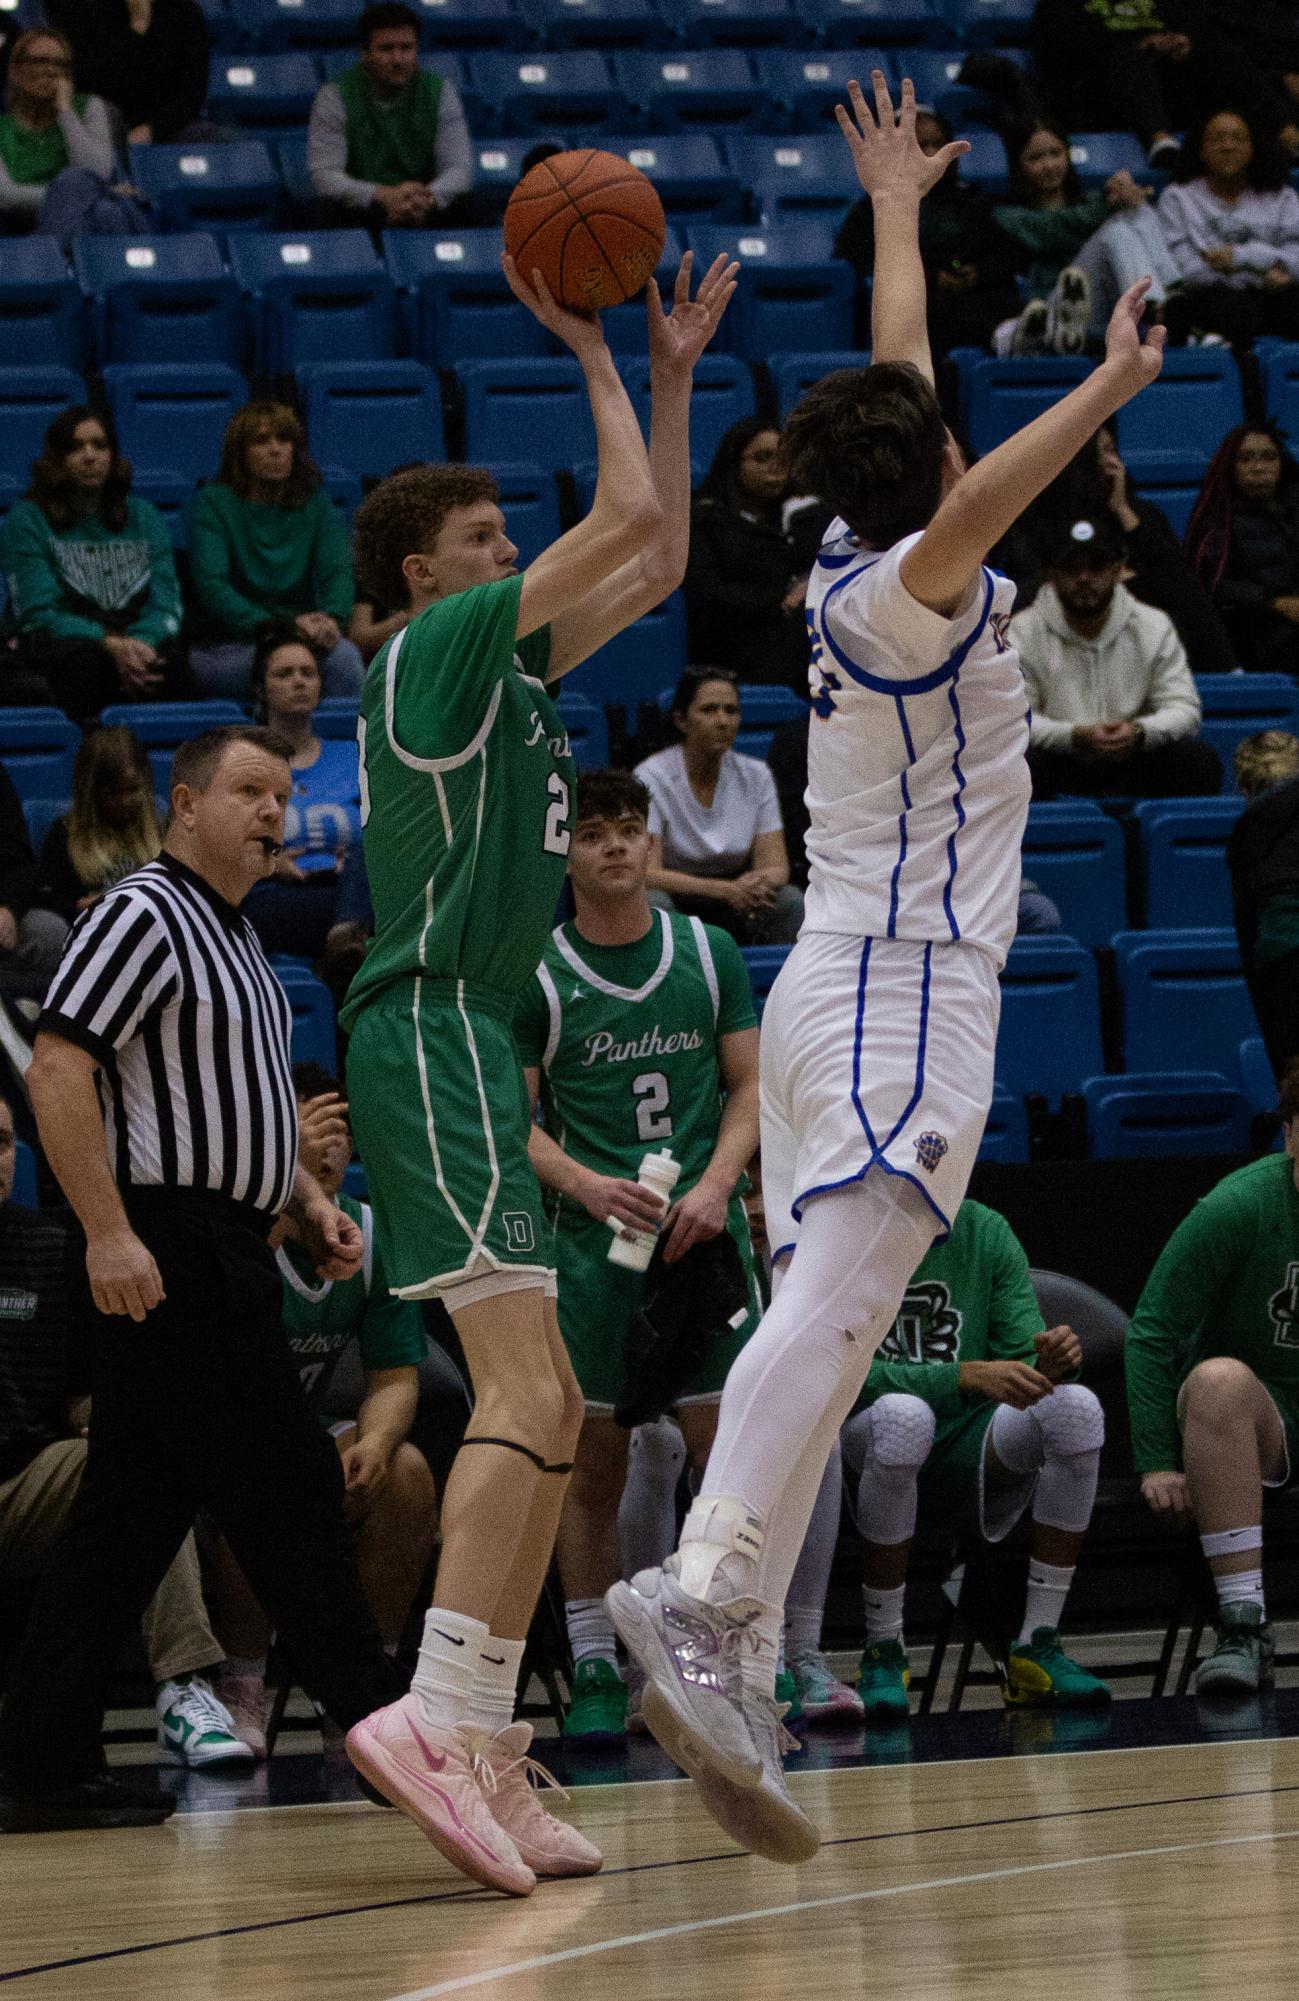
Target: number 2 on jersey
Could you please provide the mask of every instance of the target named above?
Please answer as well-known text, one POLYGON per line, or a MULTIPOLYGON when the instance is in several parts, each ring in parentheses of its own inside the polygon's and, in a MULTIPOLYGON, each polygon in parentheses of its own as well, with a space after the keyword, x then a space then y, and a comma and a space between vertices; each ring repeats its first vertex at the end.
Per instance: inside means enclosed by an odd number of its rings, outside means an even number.
POLYGON ((548 779, 548 791, 551 801, 546 814, 542 848, 547 852, 565 857, 569 853, 571 834, 567 824, 570 812, 570 794, 568 784, 558 772, 552 772, 548 779))
POLYGON ((632 1094, 637 1099, 636 1116, 638 1138, 643 1142, 671 1139, 673 1132, 668 1079, 660 1072, 642 1074, 632 1081, 632 1094))

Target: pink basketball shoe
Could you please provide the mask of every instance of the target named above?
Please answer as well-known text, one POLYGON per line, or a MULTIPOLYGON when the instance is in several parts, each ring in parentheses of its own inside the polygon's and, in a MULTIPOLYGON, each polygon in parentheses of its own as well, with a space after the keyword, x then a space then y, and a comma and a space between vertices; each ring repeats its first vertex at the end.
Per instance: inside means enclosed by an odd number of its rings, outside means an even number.
POLYGON ((483 1740, 475 1760, 486 1806, 498 1824, 512 1840, 522 1860, 539 1877, 570 1877, 596 1874, 604 1864, 600 1851, 576 1830, 549 1813, 538 1794, 544 1786, 568 1796, 542 1765, 527 1755, 532 1736, 531 1725, 515 1723, 483 1740))

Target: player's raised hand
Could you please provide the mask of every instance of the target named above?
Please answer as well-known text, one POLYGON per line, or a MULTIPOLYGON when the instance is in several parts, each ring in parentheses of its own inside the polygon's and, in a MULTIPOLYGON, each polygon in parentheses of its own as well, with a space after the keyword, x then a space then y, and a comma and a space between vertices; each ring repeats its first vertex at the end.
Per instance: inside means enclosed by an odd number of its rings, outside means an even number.
POLYGON ((665 314, 657 283, 652 280, 647 289, 650 359, 654 370, 688 374, 713 337, 736 288, 739 266, 723 253, 716 258, 700 282, 693 300, 690 292, 694 253, 688 250, 683 254, 676 278, 672 312, 665 314))
POLYGON ((836 105, 836 118, 851 149, 860 184, 872 199, 895 193, 920 198, 936 185, 953 161, 970 150, 968 142, 955 139, 930 156, 923 153, 916 136, 916 103, 914 86, 909 78, 902 80, 900 105, 896 115, 884 73, 876 68, 871 74, 874 99, 873 112, 859 83, 853 79, 847 87, 852 111, 836 105))
POLYGON ((1142 342, 1140 330, 1147 296, 1152 280, 1143 276, 1125 291, 1116 305, 1107 329, 1104 367, 1123 391, 1125 400, 1155 381, 1161 372, 1166 336, 1164 326, 1151 326, 1142 342))
POLYGON ((515 295, 547 329, 563 341, 580 360, 586 360, 607 351, 604 333, 597 313, 581 313, 562 306, 555 300, 539 270, 534 270, 526 280, 509 253, 502 253, 502 268, 508 284, 515 295))

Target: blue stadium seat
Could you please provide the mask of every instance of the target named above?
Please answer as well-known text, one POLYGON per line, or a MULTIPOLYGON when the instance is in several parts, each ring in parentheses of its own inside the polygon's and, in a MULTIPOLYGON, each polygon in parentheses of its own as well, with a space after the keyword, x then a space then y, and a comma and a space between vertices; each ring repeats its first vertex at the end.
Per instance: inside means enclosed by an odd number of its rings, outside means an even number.
POLYGON ((72 240, 73 263, 90 315, 95 348, 100 362, 150 362, 162 357, 174 362, 218 361, 237 367, 243 359, 244 329, 237 284, 225 266, 215 236, 197 233, 150 237, 84 236, 72 240))
POLYGON ((224 433, 229 420, 249 399, 248 385, 243 377, 225 365, 114 363, 104 369, 103 378, 122 448, 139 472, 169 472, 198 482, 217 476, 224 433))
POLYGON ((34 854, 38 857, 51 827, 68 809, 71 802, 66 798, 48 798, 40 796, 32 796, 21 799, 30 844, 34 854))
POLYGON ((133 474, 132 493, 156 507, 167 528, 174 551, 181 552, 188 548, 188 512, 194 489, 194 482, 179 474, 155 469, 133 474))
POLYGON ((1092 364, 1083 358, 1050 356, 1015 359, 984 358, 976 362, 963 380, 964 428, 969 443, 975 454, 981 457, 1059 400, 1090 373, 1092 364))
POLYGON ((660 46, 670 40, 670 32, 662 11, 650 0, 518 0, 519 15, 527 28, 549 49, 626 47, 641 48, 660 46))
POLYGON ((20 798, 71 798, 73 762, 81 740, 81 732, 58 709, 39 707, 0 707, 0 756, 20 798))
POLYGON ((39 1193, 35 1154, 30 1146, 18 1139, 15 1143, 15 1163, 11 1198, 14 1203, 24 1208, 36 1208, 39 1202, 39 1193))
POLYGON ((1254 1035, 1242 1040, 1239 1050, 1239 1067, 1241 1087, 1252 1116, 1276 1112, 1278 1094, 1276 1081, 1262 1037, 1254 1035))
POLYGON ((838 131, 781 138, 740 134, 726 138, 726 152, 729 163, 751 195, 757 218, 765 225, 797 221, 809 213, 841 219, 861 191, 850 156, 838 131))
POLYGON ((1134 821, 1139 831, 1145 922, 1152 928, 1211 926, 1225 927, 1232 923, 1231 886, 1225 860, 1225 844, 1243 803, 1238 797, 1140 801, 1134 809, 1134 821))
POLYGON ((401 297, 407 347, 414 356, 433 367, 450 368, 461 358, 513 358, 548 355, 554 352, 545 329, 511 292, 501 268, 501 238, 499 228, 460 231, 394 230, 384 234, 384 255, 389 273, 401 297))
POLYGON ((1257 1032, 1254 1013, 1241 971, 1235 931, 1220 928, 1118 933, 1113 941, 1122 1006, 1124 1063, 1128 1070, 1157 1070, 1175 1064, 1233 1073, 1241 1040, 1257 1032))
POLYGON ((314 713, 313 725, 318 735, 331 740, 351 740, 356 738, 359 710, 357 697, 333 697, 322 700, 314 713))
POLYGON ((1004 194, 1008 185, 1009 167, 1004 143, 996 131, 972 126, 961 131, 960 136, 969 143, 970 151, 960 160, 961 177, 991 194, 1004 194))
POLYGON ((1039 936, 1014 941, 1001 976, 1001 1023, 997 1046, 996 1077, 1012 1094, 1042 1093, 1052 1098, 1079 1088, 1081 1078, 1102 1068, 1099 990, 1095 959, 1078 941, 1064 936, 1039 936))
POLYGON ((1133 480, 1141 499, 1158 507, 1164 515, 1179 542, 1184 536, 1199 493, 1199 483, 1184 485, 1147 484, 1145 480, 1133 480))
POLYGON ((472 57, 471 75, 479 98, 505 133, 536 136, 549 127, 580 133, 627 129, 630 113, 604 54, 597 50, 564 50, 521 55, 495 50, 472 57))
POLYGON ((1127 920, 1124 841, 1121 826, 1091 801, 1039 803, 1030 808, 1022 851, 1023 873, 1059 907, 1065 932, 1090 948, 1108 945, 1112 933, 1123 928, 1127 920))
POLYGON ((949 39, 943 22, 929 0, 798 0, 797 10, 800 24, 831 47, 864 46, 869 50, 874 43, 914 43, 929 39, 949 39))
POLYGON ((247 132, 250 137, 273 139, 300 131, 306 124, 321 78, 316 64, 309 54, 302 51, 276 54, 248 54, 213 59, 209 77, 208 114, 215 120, 247 132))
POLYGON ((441 402, 435 375, 421 363, 410 360, 376 362, 313 363, 298 369, 297 376, 312 455, 321 467, 362 478, 381 477, 399 465, 415 459, 441 459, 445 457, 441 402))
POLYGON ((857 49, 813 50, 775 48, 762 50, 754 56, 755 69, 773 104, 781 107, 782 121, 793 132, 820 133, 833 126, 834 105, 847 102, 847 81, 864 77, 871 67, 881 67, 892 81, 896 78, 890 53, 857 49))
POLYGON ((757 76, 746 50, 715 48, 698 50, 655 52, 645 51, 617 52, 612 59, 619 88, 628 102, 637 108, 644 131, 654 132, 705 128, 714 131, 761 130, 774 114, 766 91, 757 76))
POLYGON ((269 148, 261 140, 219 144, 134 145, 129 148, 130 178, 153 204, 166 230, 254 230, 272 227, 282 188, 269 148))
POLYGON ((582 694, 566 687, 555 702, 557 712, 567 731, 575 764, 578 770, 600 770, 608 764, 608 729, 603 710, 582 694))
POLYGON ((422 44, 429 48, 500 48, 519 38, 519 23, 513 0, 410 0, 420 18, 422 44))
POLYGON ((357 10, 346 0, 288 0, 231 0, 234 13, 242 17, 252 41, 259 49, 276 50, 298 47, 318 48, 333 44, 355 45, 357 10))
MULTIPOLYGON (((737 357, 709 352, 702 356, 695 368, 691 401, 691 451, 701 465, 709 465, 725 431, 735 422, 755 412, 754 382, 748 366, 737 357)), ((621 370, 629 393, 644 425, 648 425, 650 406, 649 360, 626 360, 621 370)))
POLYGON ((1091 1077, 1083 1084, 1092 1154, 1099 1159, 1138 1159, 1245 1153, 1249 1148, 1248 1108, 1241 1092, 1231 1087, 1224 1075, 1211 1071, 1179 1071, 1091 1077))
POLYGON ((23 494, 29 482, 31 463, 40 455, 47 427, 69 403, 86 401, 86 386, 80 375, 63 366, 33 367, 0 367, 0 496, 6 506, 23 494))
POLYGON ((524 440, 533 461, 548 469, 568 467, 595 455, 594 433, 580 367, 574 359, 553 357, 537 359, 465 361, 456 368, 464 399, 465 452, 468 462, 509 461, 524 440))
POLYGON ((355 1157, 348 1165, 343 1176, 342 1192, 358 1201, 367 1202, 369 1198, 368 1191, 368 1180, 363 1163, 355 1157))
POLYGON ((1276 421, 1282 432, 1292 438, 1299 436, 1299 342, 1260 345, 1257 351, 1267 414, 1276 421))
POLYGON ((957 130, 989 124, 996 111, 995 103, 986 93, 961 82, 960 75, 967 53, 964 49, 921 46, 892 51, 893 72, 898 79, 908 75, 914 84, 918 103, 930 105, 957 130))
POLYGON ((769 355, 769 366, 776 393, 779 414, 782 422, 807 388, 828 374, 847 368, 865 368, 871 361, 867 351, 846 348, 842 350, 782 353, 769 355))
POLYGON ((692 50, 707 47, 739 47, 747 44, 767 46, 791 39, 801 39, 804 32, 800 9, 789 0, 662 0, 663 11, 683 43, 692 50))
POLYGON ((994 1088, 984 1133, 977 1157, 982 1162, 1026 1162, 1029 1156, 1027 1116, 1023 1098, 1010 1093, 999 1082, 994 1088))
POLYGON ((566 143, 563 132, 551 132, 517 136, 496 137, 476 140, 474 147, 475 195, 489 198, 499 212, 503 212, 510 193, 521 176, 523 159, 540 138, 552 138, 557 143, 566 143))
POLYGON ((741 261, 743 276, 723 323, 735 352, 753 361, 793 348, 812 323, 827 348, 850 348, 853 338, 855 278, 850 265, 825 253, 824 241, 817 241, 817 226, 801 220, 768 229, 752 225, 693 225, 688 235, 700 270, 707 269, 715 256, 723 252, 741 261))
MULTIPOLYGON (((745 684, 740 687, 741 714, 740 727, 734 747, 739 752, 765 761, 775 730, 783 724, 801 718, 807 711, 807 702, 791 689, 775 685, 745 684)), ((670 707, 672 690, 668 690, 664 709, 670 707)))
POLYGON ((743 193, 738 178, 724 160, 714 136, 703 132, 605 137, 605 149, 616 153, 650 175, 671 223, 694 217, 723 221, 739 217, 743 211, 743 193))
POLYGON ((492 464, 488 468, 497 482, 500 506, 505 516, 506 533, 519 549, 519 565, 525 567, 558 538, 561 532, 557 489, 553 474, 532 463, 518 461, 492 464))
POLYGON ((626 705, 633 726, 640 703, 654 701, 665 679, 679 678, 687 663, 685 612, 679 590, 605 646, 565 678, 565 688, 578 690, 600 707, 613 703, 626 705))
POLYGON ((786 945, 762 945, 741 947, 748 972, 756 1008, 760 1021, 766 1000, 792 948, 786 945))
POLYGON ((39 354, 43 362, 72 369, 80 367, 82 350, 81 301, 60 248, 52 236, 7 237, 0 266, 0 350, 7 354, 39 354))
POLYGON ((1216 749, 1223 763, 1223 792, 1235 792, 1232 764, 1236 747, 1242 739, 1264 729, 1277 729, 1299 733, 1299 688, 1287 675, 1256 673, 1240 675, 1209 674, 1195 678, 1202 705, 1201 737, 1216 749))
POLYGON ((247 722, 247 714, 235 701, 226 699, 109 705, 101 714, 103 725, 127 727, 146 746, 155 792, 161 798, 169 797, 171 765, 176 746, 206 729, 247 722))
POLYGON ((1090 131, 1071 134, 1070 160, 1084 186, 1091 188, 1102 186, 1115 172, 1126 171, 1141 183, 1149 172, 1143 147, 1133 132, 1125 131, 1090 131))
POLYGON ((1159 379, 1118 414, 1117 431, 1118 447, 1134 480, 1181 484, 1199 483, 1224 434, 1244 420, 1240 375, 1231 349, 1223 347, 1176 348, 1168 352, 1159 379))
POLYGON ((936 0, 938 10, 949 26, 954 40, 965 47, 974 48, 1003 43, 1017 45, 1029 43, 1035 0, 936 0))
POLYGON ((281 960, 276 964, 276 971, 291 1008, 291 1056, 295 1063, 318 1062, 332 1073, 337 1073, 337 1046, 334 1005, 329 989, 311 972, 292 969, 281 960))
POLYGON ((240 236, 230 243, 233 274, 253 301, 258 368, 274 375, 317 361, 371 361, 391 359, 395 350, 395 296, 392 281, 365 229, 240 236))

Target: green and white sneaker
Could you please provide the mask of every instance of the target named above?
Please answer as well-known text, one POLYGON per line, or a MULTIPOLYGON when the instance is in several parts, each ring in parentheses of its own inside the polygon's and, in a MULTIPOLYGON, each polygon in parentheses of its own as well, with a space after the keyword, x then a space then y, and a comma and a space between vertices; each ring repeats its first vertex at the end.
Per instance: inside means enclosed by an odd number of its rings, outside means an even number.
POLYGON ((793 1732, 800 1728, 806 1728, 806 1721, 798 1684, 792 1669, 788 1667, 780 1669, 775 1678, 774 1698, 781 1715, 781 1719, 787 1732, 793 1732))
POLYGON ((253 1764, 254 1752, 235 1734, 233 1718, 205 1678, 197 1674, 165 1681, 155 1691, 158 1722, 159 1765, 198 1769, 220 1764, 253 1764))
POLYGON ((1273 1682, 1275 1645, 1272 1628, 1259 1604, 1245 1603, 1233 1607, 1218 1618, 1214 1651, 1200 1663, 1196 1673, 1196 1695, 1201 1696, 1232 1696, 1256 1692, 1260 1686, 1273 1682))
POLYGON ((858 1692, 864 1714, 886 1722, 907 1720, 910 1714, 908 1694, 910 1677, 906 1653, 901 1641, 891 1639, 867 1646, 862 1655, 858 1680, 858 1692))
POLYGON ((577 1664, 573 1678, 570 1705, 563 1725, 563 1737, 587 1744, 622 1742, 626 1737, 628 1690, 614 1662, 598 1657, 590 1657, 577 1664))
POLYGON ((1008 1706, 1041 1706, 1087 1708, 1101 1706, 1111 1701, 1110 1687, 1064 1653, 1056 1628, 1044 1626, 1035 1628, 1028 1643, 1016 1643, 1009 1651, 1007 1677, 1002 1686, 1003 1699, 1008 1706))

